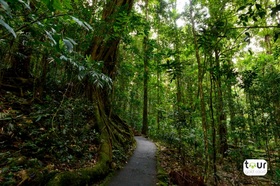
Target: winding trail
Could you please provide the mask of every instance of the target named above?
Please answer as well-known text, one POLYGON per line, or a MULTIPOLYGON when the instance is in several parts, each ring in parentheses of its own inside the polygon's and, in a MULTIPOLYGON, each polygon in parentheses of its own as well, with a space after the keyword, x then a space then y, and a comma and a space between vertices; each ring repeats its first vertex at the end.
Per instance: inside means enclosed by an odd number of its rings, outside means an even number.
POLYGON ((112 179, 108 186, 155 186, 156 184, 156 158, 155 156, 156 152, 156 148, 155 144, 143 137, 139 136, 135 137, 137 144, 137 146, 134 152, 134 153, 128 162, 123 169, 120 170, 112 179))

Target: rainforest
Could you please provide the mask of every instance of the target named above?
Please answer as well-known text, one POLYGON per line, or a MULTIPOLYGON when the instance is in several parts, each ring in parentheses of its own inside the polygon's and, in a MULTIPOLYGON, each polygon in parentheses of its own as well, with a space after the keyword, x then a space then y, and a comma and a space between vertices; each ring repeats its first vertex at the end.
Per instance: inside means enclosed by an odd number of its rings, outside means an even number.
POLYGON ((156 144, 156 185, 280 185, 280 0, 0 0, 0 185, 6 186, 41 185, 57 186, 94 185, 107 185, 116 172, 125 166, 139 145, 138 140, 143 137, 156 144))

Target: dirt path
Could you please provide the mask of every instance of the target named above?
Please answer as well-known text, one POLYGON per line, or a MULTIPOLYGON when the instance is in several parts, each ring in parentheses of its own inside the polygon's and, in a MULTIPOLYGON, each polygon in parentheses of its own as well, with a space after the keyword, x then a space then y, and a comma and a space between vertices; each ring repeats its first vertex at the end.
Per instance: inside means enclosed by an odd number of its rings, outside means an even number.
POLYGON ((156 158, 155 156, 156 152, 156 148, 155 144, 143 137, 137 136, 135 138, 137 142, 137 146, 133 154, 128 163, 128 164, 113 177, 111 181, 108 185, 111 186, 155 186, 156 184, 156 158))

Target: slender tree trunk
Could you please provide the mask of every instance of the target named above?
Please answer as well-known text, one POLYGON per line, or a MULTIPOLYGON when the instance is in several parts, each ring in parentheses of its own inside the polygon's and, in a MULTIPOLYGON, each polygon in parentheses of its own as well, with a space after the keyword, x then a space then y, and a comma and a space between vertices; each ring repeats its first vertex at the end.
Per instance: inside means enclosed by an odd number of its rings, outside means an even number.
POLYGON ((201 59, 200 59, 198 43, 195 28, 195 23, 193 15, 193 1, 191 0, 190 3, 190 14, 191 18, 192 30, 194 41, 195 50, 195 54, 198 66, 198 85, 200 101, 201 113, 202 121, 202 125, 204 140, 205 160, 205 175, 204 180, 206 181, 208 178, 208 164, 209 160, 208 149, 208 131, 206 113, 206 108, 204 100, 203 81, 203 68, 201 63, 201 59))
POLYGON ((144 90, 143 103, 144 101, 143 106, 143 115, 142 128, 142 132, 140 132, 144 135, 147 135, 148 133, 148 77, 147 77, 148 75, 146 63, 144 63, 145 68, 144 69, 144 90))
MULTIPOLYGON (((180 80, 181 76, 179 75, 177 75, 176 79, 177 99, 177 111, 178 115, 177 116, 177 120, 178 124, 177 129, 179 137, 179 152, 181 155, 182 149, 182 132, 183 124, 185 121, 184 113, 183 112, 181 107, 182 105, 182 100, 181 83, 181 78, 180 80)), ((184 156, 183 159, 184 161, 184 156)))
MULTIPOLYGON (((161 93, 160 88, 160 73, 159 66, 159 62, 156 58, 157 68, 157 107, 158 107, 159 107, 161 103, 160 96, 160 91, 161 93)), ((161 110, 159 110, 159 108, 157 108, 157 116, 156 115, 157 119, 156 117, 157 123, 157 129, 159 133, 160 130, 160 120, 161 110)))
MULTIPOLYGON (((174 42, 175 50, 175 62, 180 65, 176 66, 177 70, 176 75, 176 98, 177 110, 176 110, 178 114, 177 115, 177 129, 179 137, 179 151, 181 154, 182 146, 182 133, 183 123, 185 123, 185 117, 184 113, 182 109, 183 102, 182 101, 183 94, 181 88, 182 78, 181 74, 180 55, 179 46, 180 42, 179 39, 179 34, 177 24, 176 25, 177 18, 174 18, 173 22, 174 26, 175 34, 175 44, 174 42)), ((177 0, 175 0, 174 3, 173 9, 176 10, 177 4, 177 0)))
POLYGON ((22 44, 24 43, 22 39, 20 38, 18 42, 19 42, 17 54, 13 55, 14 57, 12 61, 11 69, 13 70, 17 78, 18 77, 27 79, 31 77, 30 70, 30 62, 32 54, 32 49, 30 46, 22 44), (22 55, 19 55, 20 54, 22 55))
MULTIPOLYGON (((254 131, 253 126, 256 126, 255 113, 254 102, 253 97, 252 97, 250 88, 248 88, 247 93, 247 97, 246 95, 247 100, 249 103, 249 115, 248 120, 249 118, 248 124, 249 122, 250 131, 253 131, 254 131)), ((257 136, 256 138, 257 134, 256 136, 253 132, 250 133, 250 138, 256 140, 257 140, 257 136)), ((245 131, 245 128, 244 129, 245 131)))
POLYGON ((48 55, 49 54, 44 54, 42 60, 43 65, 42 63, 43 68, 42 73, 42 74, 39 80, 38 81, 36 86, 37 86, 39 87, 35 87, 38 89, 34 91, 33 95, 34 99, 36 96, 39 100, 40 99, 43 97, 43 93, 46 87, 46 81, 48 69, 48 64, 49 64, 47 59, 48 55))
POLYGON ((132 90, 130 92, 129 107, 129 118, 128 118, 130 122, 130 124, 132 124, 133 128, 135 128, 135 124, 136 123, 132 122, 133 121, 133 117, 134 113, 133 114, 134 107, 133 109, 134 105, 133 102, 134 104, 134 98, 133 87, 132 90))
POLYGON ((218 120, 219 134, 219 138, 220 152, 223 156, 224 157, 226 152, 228 148, 227 139, 227 135, 226 118, 223 103, 223 97, 221 81, 220 63, 219 58, 218 50, 216 48, 214 52, 215 54, 215 59, 217 71, 217 82, 216 80, 218 95, 218 107, 217 111, 218 117, 217 115, 218 120))
MULTIPOLYGON (((210 94, 209 103, 211 119, 212 137, 212 153, 213 173, 214 177, 215 185, 217 185, 217 174, 216 157, 216 130, 214 114, 213 101, 213 80, 214 76, 212 72, 210 74, 210 94)), ((213 66, 212 63, 212 59, 211 61, 210 68, 214 67, 213 66)))
MULTIPOLYGON (((144 85, 143 89, 144 93, 143 100, 143 114, 142 129, 142 133, 143 135, 147 135, 148 133, 148 53, 148 32, 146 33, 143 39, 143 46, 144 64, 144 85)), ((145 3, 145 17, 147 21, 148 19, 148 0, 146 0, 145 3)), ((146 27, 145 29, 147 29, 146 27)))
MULTIPOLYGON (((161 111, 162 113, 161 109, 159 109, 160 104, 161 106, 161 99, 160 95, 161 91, 160 87, 161 79, 160 65, 160 61, 157 56, 155 60, 156 60, 157 74, 157 108, 158 106, 157 110, 157 114, 156 118, 157 124, 157 129, 159 133, 160 129, 160 121, 161 111)), ((158 15, 156 17, 156 25, 158 26, 157 31, 157 44, 160 45, 160 31, 159 33, 160 27, 160 19, 158 15)))
MULTIPOLYGON (((233 123, 235 118, 236 112, 235 113, 235 108, 232 92, 232 87, 231 89, 232 83, 230 78, 232 77, 228 77, 227 89, 228 105, 229 112, 230 116, 230 128, 232 135, 235 131, 235 124, 233 123)), ((238 140, 235 135, 233 138, 234 145, 237 146, 238 140)), ((229 61, 228 63, 229 67, 233 68, 232 67, 232 62, 229 61)))
MULTIPOLYGON (((277 123, 280 124, 280 102, 278 99, 278 102, 277 100, 275 104, 274 102, 274 109, 275 107, 274 116, 275 118, 277 123)), ((275 145, 277 147, 279 147, 278 143, 279 144, 280 133, 280 129, 278 127, 275 131, 274 129, 274 133, 275 145)), ((280 148, 278 148, 278 155, 280 158, 280 148)))

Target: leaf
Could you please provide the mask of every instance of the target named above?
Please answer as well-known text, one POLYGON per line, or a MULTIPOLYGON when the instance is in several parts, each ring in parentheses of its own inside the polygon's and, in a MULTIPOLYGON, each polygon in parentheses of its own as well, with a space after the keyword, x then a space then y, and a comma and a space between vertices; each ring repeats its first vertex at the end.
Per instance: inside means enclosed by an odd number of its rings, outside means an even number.
POLYGON ((78 24, 86 29, 87 31, 92 30, 92 28, 88 23, 84 22, 73 16, 70 17, 78 24))
POLYGON ((47 6, 50 11, 54 11, 53 4, 53 0, 42 0, 43 3, 47 6))
POLYGON ((40 21, 37 21, 36 24, 38 24, 40 26, 44 27, 44 23, 43 25, 40 21))
POLYGON ((77 18, 73 16, 71 16, 73 20, 81 26, 83 25, 83 22, 81 21, 77 18))
POLYGON ((253 55, 253 53, 251 49, 248 50, 248 51, 250 55, 253 55))
POLYGON ((275 43, 278 39, 280 33, 275 32, 274 37, 274 41, 275 43))
POLYGON ((73 45, 77 45, 77 43, 71 38, 67 37, 67 38, 73 45))
POLYGON ((78 66, 80 72, 81 71, 82 71, 86 69, 84 66, 78 66))
POLYGON ((258 21, 256 16, 254 16, 251 18, 255 21, 258 21))
POLYGON ((250 33, 249 32, 245 32, 245 35, 248 37, 250 37, 250 33))
POLYGON ((248 17, 246 17, 248 16, 244 17, 244 21, 247 22, 248 22, 248 17))
POLYGON ((21 3, 24 4, 27 9, 31 10, 30 6, 25 2, 22 0, 17 0, 21 3))
POLYGON ((6 28, 12 35, 13 33, 13 35, 16 39, 16 34, 13 29, 14 28, 12 28, 6 23, 1 19, 0 20, 0 24, 6 28))
POLYGON ((0 112, 0 120, 6 118, 9 114, 8 113, 4 113, 0 112))
POLYGON ((218 21, 215 25, 219 27, 222 27, 226 24, 222 21, 218 21))
POLYGON ((260 4, 255 4, 256 8, 259 10, 263 9, 262 8, 260 4))
POLYGON ((280 169, 278 169, 276 170, 276 174, 280 179, 280 169))
POLYGON ((54 9, 63 11, 64 10, 62 5, 60 1, 61 0, 53 0, 53 7, 54 9))
POLYGON ((71 1, 69 0, 62 0, 64 1, 58 0, 41 0, 48 8, 49 10, 53 12, 53 11, 57 10, 61 11, 65 11, 67 9, 73 9, 71 5, 71 1))
POLYGON ((271 15, 273 17, 275 17, 277 12, 280 11, 280 5, 278 5, 275 7, 270 9, 272 10, 271 15))
POLYGON ((266 14, 266 12, 265 11, 261 11, 258 13, 259 17, 264 18, 266 14))
POLYGON ((91 24, 90 26, 87 22, 83 22, 90 30, 94 30, 93 29, 91 26, 91 24))
POLYGON ((6 10, 6 12, 10 13, 11 11, 9 5, 7 4, 8 3, 3 0, 0 0, 1 7, 5 10, 6 10))
POLYGON ((244 10, 247 6, 242 6, 238 8, 237 12, 244 10))
POLYGON ((47 31, 45 31, 47 35, 48 38, 52 41, 55 46, 57 43, 50 33, 47 31))
POLYGON ((244 42, 246 42, 250 43, 250 37, 245 37, 244 40, 244 42))
POLYGON ((63 60, 67 61, 68 59, 66 56, 62 55, 61 54, 60 59, 63 60))
POLYGON ((64 0, 63 3, 64 7, 68 9, 71 9, 72 11, 73 7, 71 5, 71 1, 69 0, 64 0))
POLYGON ((42 116, 40 115, 36 120, 35 122, 37 122, 41 120, 42 116))
POLYGON ((63 39, 63 41, 66 46, 68 51, 71 52, 72 52, 74 47, 72 43, 67 39, 63 39))

